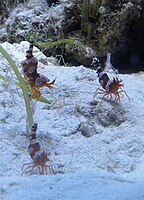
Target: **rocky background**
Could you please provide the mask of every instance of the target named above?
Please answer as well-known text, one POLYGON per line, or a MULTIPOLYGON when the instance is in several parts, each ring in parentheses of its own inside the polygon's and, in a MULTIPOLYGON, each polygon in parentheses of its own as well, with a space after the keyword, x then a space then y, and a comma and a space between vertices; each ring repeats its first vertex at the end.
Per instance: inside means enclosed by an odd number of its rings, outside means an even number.
POLYGON ((142 0, 66 0, 13 0, 11 1, 5 0, 0 2, 0 42, 7 41, 11 43, 18 42, 17 34, 21 34, 29 41, 32 36, 38 42, 42 41, 47 42, 54 41, 65 38, 70 38, 75 40, 84 46, 64 45, 42 49, 46 56, 55 56, 60 59, 61 64, 82 65, 89 67, 92 59, 95 55, 100 58, 101 62, 105 62, 105 56, 107 52, 111 52, 113 55, 113 65, 121 71, 119 72, 136 72, 144 69, 143 61, 144 57, 143 55, 144 49, 143 40, 144 42, 144 25, 143 27, 144 19, 144 4, 142 0))

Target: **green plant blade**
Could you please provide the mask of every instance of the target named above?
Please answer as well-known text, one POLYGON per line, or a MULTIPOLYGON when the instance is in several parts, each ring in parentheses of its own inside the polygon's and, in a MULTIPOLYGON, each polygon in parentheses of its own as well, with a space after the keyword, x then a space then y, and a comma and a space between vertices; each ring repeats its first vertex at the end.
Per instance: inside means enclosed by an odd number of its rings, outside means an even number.
POLYGON ((34 42, 34 45, 38 47, 46 47, 59 45, 64 44, 71 44, 80 46, 81 44, 71 39, 63 39, 53 42, 44 42, 40 43, 38 42, 34 42))
POLYGON ((15 63, 9 55, 3 48, 0 44, 0 51, 1 53, 9 63, 16 75, 18 80, 23 93, 25 104, 27 115, 30 129, 31 129, 33 122, 33 118, 31 110, 30 103, 28 95, 26 86, 20 73, 15 63))
MULTIPOLYGON (((36 100, 47 104, 51 104, 50 101, 49 101, 45 98, 42 96, 41 96, 36 100)), ((9 79, 2 75, 0 75, 0 79, 4 81, 5 82, 11 82, 11 79, 9 79)), ((26 86, 26 82, 23 80, 25 82, 27 93, 31 93, 32 95, 32 91, 27 84, 26 86)), ((21 87, 20 83, 16 82, 15 81, 15 85, 21 88, 21 87)))
POLYGON ((0 74, 0 79, 4 81, 5 82, 10 82, 12 80, 5 78, 7 77, 5 77, 1 75, 0 74))

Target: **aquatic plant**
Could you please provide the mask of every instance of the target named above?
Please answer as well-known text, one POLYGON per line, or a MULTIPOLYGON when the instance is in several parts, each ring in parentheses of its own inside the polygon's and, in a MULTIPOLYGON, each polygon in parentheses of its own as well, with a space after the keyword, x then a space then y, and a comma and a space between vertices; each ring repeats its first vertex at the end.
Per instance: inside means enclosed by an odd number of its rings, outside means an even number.
MULTIPOLYGON (((26 110, 29 124, 30 129, 31 128, 33 123, 33 117, 30 105, 30 100, 29 100, 27 87, 24 80, 21 75, 15 63, 11 57, 9 55, 0 44, 0 51, 1 53, 5 58, 8 62, 15 73, 16 76, 19 82, 18 84, 19 84, 22 90, 25 103, 26 110)), ((7 80, 6 78, 1 76, 1 77, 4 81, 8 81, 7 80)))

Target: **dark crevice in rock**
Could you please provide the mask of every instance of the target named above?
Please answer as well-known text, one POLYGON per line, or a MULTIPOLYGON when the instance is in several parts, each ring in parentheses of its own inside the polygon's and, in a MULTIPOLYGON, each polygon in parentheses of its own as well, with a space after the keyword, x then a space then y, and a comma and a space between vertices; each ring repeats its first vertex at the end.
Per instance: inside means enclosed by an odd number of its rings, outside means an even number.
POLYGON ((140 71, 144 71, 144 24, 144 14, 140 19, 132 21, 129 25, 129 29, 127 35, 127 40, 126 42, 118 52, 113 55, 113 62, 114 66, 119 69, 120 72, 125 73, 131 73, 140 71))

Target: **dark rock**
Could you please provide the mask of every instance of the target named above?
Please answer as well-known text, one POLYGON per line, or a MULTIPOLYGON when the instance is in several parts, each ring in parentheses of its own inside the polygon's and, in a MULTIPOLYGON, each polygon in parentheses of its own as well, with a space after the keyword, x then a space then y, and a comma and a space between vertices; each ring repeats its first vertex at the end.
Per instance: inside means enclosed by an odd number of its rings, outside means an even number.
POLYGON ((99 108, 97 112, 97 118, 99 121, 99 123, 105 127, 115 126, 119 126, 124 122, 126 121, 126 118, 124 110, 122 110, 119 108, 115 109, 117 108, 99 108))
POLYGON ((4 1, 0 1, 0 24, 2 24, 9 15, 10 12, 13 7, 14 7, 19 3, 23 3, 27 1, 25 0, 18 0, 20 1, 10 0, 12 1, 2 0, 4 1))
POLYGON ((88 135, 95 133, 95 134, 100 132, 94 127, 98 127, 98 124, 103 126, 106 127, 115 127, 119 126, 127 120, 125 110, 118 105, 113 104, 113 102, 110 102, 114 105, 110 105, 109 103, 105 104, 105 106, 92 103, 89 105, 82 106, 82 105, 77 108, 77 113, 78 111, 79 115, 85 117, 86 122, 84 123, 82 123, 82 128, 83 134, 87 134, 85 132, 86 131, 88 135), (91 130, 93 131, 88 131, 91 130), (85 128, 85 131, 84 130, 85 128))
POLYGON ((77 62, 78 65, 84 65, 89 67, 91 64, 92 58, 95 57, 96 57, 96 53, 92 50, 93 49, 87 46, 79 45, 81 46, 73 45, 66 44, 65 47, 65 52, 67 56, 66 61, 66 62, 70 63, 71 61, 72 60, 76 62, 77 62), (71 55, 72 59, 69 59, 68 61, 68 59, 71 55))
POLYGON ((73 1, 75 2, 70 6, 65 6, 64 10, 65 20, 63 22, 63 29, 64 35, 68 35, 70 32, 80 30, 81 19, 80 14, 81 16, 81 8, 80 4, 81 5, 79 1, 75 1, 77 2, 73 1))
POLYGON ((59 3, 59 0, 47 0, 48 5, 51 6, 57 3, 59 3))
MULTIPOLYGON (((144 46, 142 41, 144 41, 144 29, 143 25, 144 21, 144 4, 142 0, 76 0, 61 2, 57 0, 36 0, 38 1, 29 0, 27 5, 23 5, 23 9, 17 8, 11 13, 6 23, 7 37, 9 42, 17 42, 17 34, 22 33, 28 41, 32 35, 39 42, 50 42, 65 38, 70 38, 81 43, 77 46, 67 45, 60 45, 56 47, 50 47, 46 49, 44 53, 49 56, 54 55, 52 56, 62 55, 65 61, 66 62, 72 65, 83 65, 88 67, 93 57, 96 56, 103 59, 105 55, 109 52, 113 54, 113 65, 124 70, 134 67, 134 71, 139 69, 144 70, 144 46), (87 54, 87 49, 90 49, 89 54, 87 54), (27 13, 23 12, 27 10, 27 13)), ((1 21, 3 21, 9 11, 13 1, 10 0, 8 10, 5 5, 5 1, 0 3, 1 9, 1 21)), ((20 2, 25 2, 21 0, 20 2)))
POLYGON ((0 2, 0 23, 1 25, 4 21, 5 17, 8 17, 8 11, 6 7, 6 4, 4 2, 0 2))
POLYGON ((99 130, 98 132, 95 127, 95 123, 93 122, 86 123, 88 122, 84 123, 81 123, 81 124, 78 131, 80 131, 83 136, 86 137, 91 137, 96 134, 99 134, 99 130))

